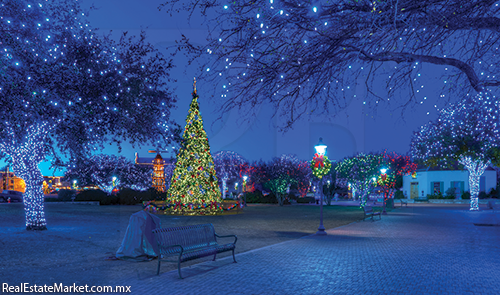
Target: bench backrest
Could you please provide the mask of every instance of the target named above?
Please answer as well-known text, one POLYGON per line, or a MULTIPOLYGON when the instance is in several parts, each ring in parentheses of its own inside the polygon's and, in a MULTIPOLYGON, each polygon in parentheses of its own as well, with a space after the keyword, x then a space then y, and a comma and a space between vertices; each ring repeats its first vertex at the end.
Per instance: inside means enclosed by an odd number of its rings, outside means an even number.
MULTIPOLYGON (((153 232, 160 247, 161 248, 173 245, 180 245, 184 248, 184 252, 193 249, 217 244, 215 236, 215 231, 212 224, 202 224, 198 225, 194 225, 166 228, 155 229, 153 232)), ((162 254, 171 254, 178 253, 179 249, 172 248, 168 249, 161 249, 162 254)))
POLYGON ((370 206, 364 206, 363 208, 366 214, 367 213, 373 213, 373 208, 370 206))

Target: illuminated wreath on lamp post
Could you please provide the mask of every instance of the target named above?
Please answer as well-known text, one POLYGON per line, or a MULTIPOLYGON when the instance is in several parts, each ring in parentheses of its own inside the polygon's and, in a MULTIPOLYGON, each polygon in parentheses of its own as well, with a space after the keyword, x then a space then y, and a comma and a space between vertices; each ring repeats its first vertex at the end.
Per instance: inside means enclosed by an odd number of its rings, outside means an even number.
POLYGON ((313 175, 319 178, 320 179, 329 172, 332 166, 330 161, 326 155, 321 155, 317 153, 316 153, 313 158, 311 162, 311 168, 313 175))

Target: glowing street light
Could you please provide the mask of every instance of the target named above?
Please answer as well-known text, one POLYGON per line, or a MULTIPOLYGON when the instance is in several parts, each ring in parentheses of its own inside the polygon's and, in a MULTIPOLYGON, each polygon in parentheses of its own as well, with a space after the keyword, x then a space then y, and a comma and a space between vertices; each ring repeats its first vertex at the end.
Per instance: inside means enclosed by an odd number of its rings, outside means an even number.
MULTIPOLYGON (((320 224, 318 228, 317 235, 327 235, 323 223, 323 177, 321 177, 320 185, 319 189, 320 197, 320 224)), ((320 138, 318 144, 314 147, 316 151, 317 154, 321 157, 325 155, 326 154, 327 146, 322 142, 322 138, 320 138)))

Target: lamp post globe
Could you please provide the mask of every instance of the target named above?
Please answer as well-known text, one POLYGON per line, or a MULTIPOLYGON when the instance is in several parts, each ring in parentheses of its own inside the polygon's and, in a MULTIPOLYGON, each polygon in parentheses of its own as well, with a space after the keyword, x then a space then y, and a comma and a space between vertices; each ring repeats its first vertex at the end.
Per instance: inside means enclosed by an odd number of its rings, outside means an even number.
POLYGON ((327 150, 327 145, 324 144, 321 137, 320 139, 319 137, 319 141, 317 145, 315 146, 314 146, 316 153, 318 153, 320 155, 325 155, 327 150))

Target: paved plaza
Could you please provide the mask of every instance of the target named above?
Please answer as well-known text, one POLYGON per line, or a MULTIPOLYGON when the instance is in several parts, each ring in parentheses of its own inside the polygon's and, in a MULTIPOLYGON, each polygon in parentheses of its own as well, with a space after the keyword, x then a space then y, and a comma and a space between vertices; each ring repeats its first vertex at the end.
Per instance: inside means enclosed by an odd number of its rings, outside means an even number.
POLYGON ((118 279, 115 284, 131 286, 132 294, 500 294, 500 212, 496 210, 468 211, 466 205, 410 205, 406 208, 399 208, 375 221, 367 220, 328 230, 328 236, 308 236, 236 255, 237 263, 232 263, 232 257, 224 257, 214 262, 203 260, 198 264, 182 269, 184 279, 179 279, 177 271, 163 271, 156 277, 156 260, 151 262, 151 276, 146 278, 131 277, 118 279))

